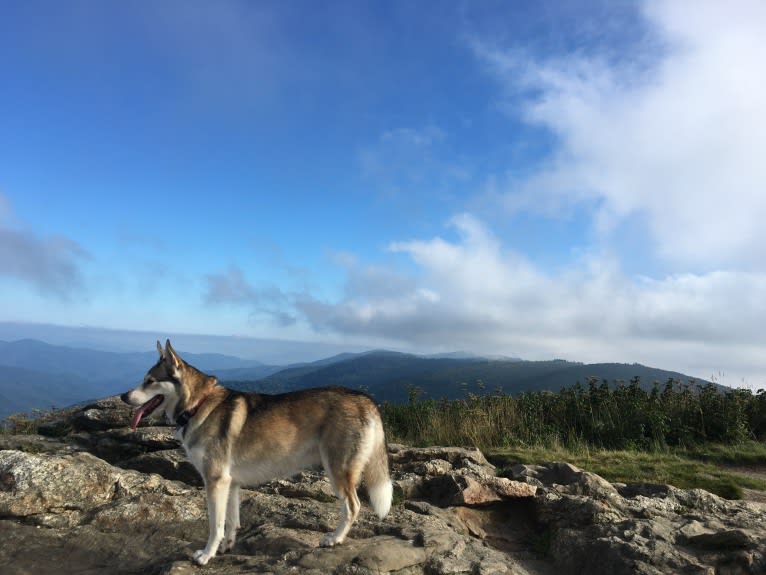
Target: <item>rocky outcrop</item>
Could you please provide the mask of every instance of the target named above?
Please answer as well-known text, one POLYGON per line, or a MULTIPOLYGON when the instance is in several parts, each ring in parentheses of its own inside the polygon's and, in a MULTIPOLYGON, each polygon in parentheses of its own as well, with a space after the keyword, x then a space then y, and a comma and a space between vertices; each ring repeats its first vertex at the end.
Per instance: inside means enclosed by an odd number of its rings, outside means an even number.
POLYGON ((0 436, 0 562, 3 574, 84 573, 229 574, 251 572, 314 574, 517 574, 521 575, 616 574, 754 574, 766 572, 766 509, 756 504, 724 500, 701 490, 681 490, 665 485, 613 485, 600 477, 565 463, 515 466, 502 477, 477 449, 450 447, 414 448, 391 444, 390 453, 396 496, 390 516, 381 521, 365 505, 345 544, 331 549, 317 547, 322 535, 336 525, 338 510, 330 485, 319 471, 311 470, 242 493, 242 530, 232 554, 216 558, 203 568, 192 567, 190 556, 207 538, 206 507, 199 479, 179 450, 169 428, 145 426, 134 433, 127 430, 129 411, 113 398, 92 404, 42 430, 49 436, 0 436))

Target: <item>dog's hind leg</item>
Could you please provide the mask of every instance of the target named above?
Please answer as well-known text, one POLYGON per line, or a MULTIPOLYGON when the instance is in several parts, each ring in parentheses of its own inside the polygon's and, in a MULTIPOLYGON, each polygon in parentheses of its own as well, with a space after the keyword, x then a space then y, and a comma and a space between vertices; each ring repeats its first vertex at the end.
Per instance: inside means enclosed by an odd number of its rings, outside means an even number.
POLYGON ((240 527, 240 520, 239 516, 240 506, 240 485, 232 483, 230 487, 227 504, 224 537, 219 550, 220 553, 225 553, 229 551, 233 548, 236 539, 237 531, 240 527))
POLYGON ((360 509, 360 502, 357 494, 356 487, 359 481, 359 474, 348 470, 341 479, 336 477, 334 482, 340 502, 341 510, 341 516, 339 524, 335 531, 325 534, 320 542, 320 546, 325 547, 331 547, 343 542, 352 525, 356 519, 360 509))
POLYGON ((224 537, 224 531, 227 507, 231 482, 229 471, 210 476, 205 482, 208 512, 209 530, 209 536, 205 549, 194 552, 193 561, 199 565, 205 565, 215 553, 224 537))

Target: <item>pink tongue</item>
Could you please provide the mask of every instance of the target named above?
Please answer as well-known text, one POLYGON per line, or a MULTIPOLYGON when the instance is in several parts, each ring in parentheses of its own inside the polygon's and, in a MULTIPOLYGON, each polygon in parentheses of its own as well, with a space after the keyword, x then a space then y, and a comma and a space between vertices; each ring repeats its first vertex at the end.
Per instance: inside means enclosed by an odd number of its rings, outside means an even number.
POLYGON ((143 405, 133 414, 130 425, 131 430, 136 431, 136 430, 145 411, 146 405, 143 405))
POLYGON ((151 399, 138 408, 132 417, 130 425, 131 430, 135 431, 137 428, 142 418, 147 411, 152 412, 162 401, 162 396, 156 396, 151 399))

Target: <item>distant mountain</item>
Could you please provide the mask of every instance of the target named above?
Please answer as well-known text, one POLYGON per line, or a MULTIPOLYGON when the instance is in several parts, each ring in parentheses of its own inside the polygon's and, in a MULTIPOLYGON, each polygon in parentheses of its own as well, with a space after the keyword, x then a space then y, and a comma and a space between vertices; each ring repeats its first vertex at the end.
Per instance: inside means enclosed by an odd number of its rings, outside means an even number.
POLYGON ((501 355, 478 355, 473 353, 461 351, 454 352, 450 352, 437 354, 430 354, 423 357, 438 359, 453 359, 476 360, 512 361, 524 361, 520 358, 512 357, 501 355))
POLYGON ((300 362, 313 361, 343 352, 361 352, 369 348, 359 345, 349 345, 312 341, 293 341, 243 336, 229 336, 177 333, 151 329, 142 331, 100 328, 89 326, 67 326, 39 323, 0 321, 0 341, 14 341, 24 339, 33 339, 55 345, 114 352, 132 352, 136 350, 152 351, 154 342, 158 339, 164 342, 169 337, 177 350, 214 350, 227 356, 257 358, 265 364, 285 366, 300 362))
MULTIPOLYGON (((30 339, 9 342, 0 341, 0 420, 10 414, 35 408, 47 409, 54 404, 60 407, 91 399, 120 393, 139 383, 148 369, 157 361, 157 350, 133 353, 120 353, 53 345, 30 339)), ((269 375, 281 367, 265 366, 256 361, 218 354, 191 354, 182 353, 183 357, 200 369, 209 373, 232 371, 245 376, 249 379, 256 379, 269 375)))
POLYGON ((416 383, 428 375, 475 360, 438 359, 388 351, 374 351, 355 355, 348 358, 339 358, 329 364, 323 361, 287 368, 251 384, 241 382, 238 386, 247 389, 256 389, 267 392, 281 392, 310 387, 317 387, 327 385, 338 385, 371 391, 387 384, 396 384, 406 390, 406 382, 416 383))
POLYGON ((649 389, 657 381, 664 383, 670 378, 686 381, 694 379, 681 373, 658 369, 636 364, 584 364, 560 360, 546 361, 525 361, 513 359, 494 360, 482 358, 425 357, 393 352, 373 352, 359 355, 327 365, 309 364, 280 371, 259 380, 250 382, 240 381, 225 382, 233 387, 270 393, 291 391, 297 389, 330 385, 340 385, 365 390, 379 401, 402 402, 407 400, 411 388, 417 388, 419 398, 452 399, 465 397, 467 393, 484 394, 500 392, 516 394, 526 391, 556 391, 579 382, 585 385, 590 377, 628 383, 633 377, 639 377, 642 387, 649 389))
MULTIPOLYGON (((260 366, 223 369, 209 369, 198 368, 207 373, 216 376, 219 381, 230 381, 235 380, 252 381, 261 379, 269 376, 283 369, 285 366, 280 366, 258 365, 260 366)), ((193 359, 188 359, 184 355, 183 358, 196 367, 193 359)), ((190 358, 193 356, 189 355, 190 358)))
POLYGON ((102 395, 99 384, 85 381, 69 373, 61 373, 57 374, 19 367, 0 366, 0 419, 14 413, 25 412, 35 408, 46 410, 54 406, 63 407, 71 405, 89 398, 94 398, 102 395))
MULTIPOLYGON (((693 379, 683 374, 634 364, 584 364, 559 360, 547 361, 525 361, 514 358, 488 358, 462 353, 422 356, 383 350, 338 354, 315 362, 280 366, 268 365, 227 355, 186 353, 179 350, 185 360, 205 372, 215 376, 225 385, 240 389, 276 393, 311 387, 338 385, 365 390, 379 401, 406 402, 411 389, 416 389, 420 398, 464 398, 467 393, 484 394, 498 392, 517 394, 524 391, 546 390, 557 391, 578 381, 585 384, 591 376, 611 382, 639 377, 643 386, 650 388, 655 381, 666 382, 670 377, 683 381, 693 379)), ((61 407, 88 400, 120 393, 138 384, 157 358, 156 350, 134 353, 120 353, 53 345, 30 339, 0 343, 0 420, 12 413, 38 408, 47 409, 52 405, 61 407)))

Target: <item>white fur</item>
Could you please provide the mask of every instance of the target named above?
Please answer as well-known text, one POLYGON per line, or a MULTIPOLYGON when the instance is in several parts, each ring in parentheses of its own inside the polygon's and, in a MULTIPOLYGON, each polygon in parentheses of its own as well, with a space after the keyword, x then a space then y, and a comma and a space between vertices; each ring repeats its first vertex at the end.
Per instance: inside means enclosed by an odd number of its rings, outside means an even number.
POLYGON ((393 495, 393 487, 392 482, 389 480, 378 485, 370 486, 367 489, 370 502, 375 512, 381 520, 389 513, 391 507, 393 495))
POLYGON ((154 397, 160 394, 164 396, 163 402, 159 407, 155 409, 154 413, 158 413, 165 412, 168 418, 172 421, 172 416, 179 400, 174 383, 167 381, 159 381, 151 383, 147 386, 141 385, 127 393, 127 398, 129 403, 134 406, 139 406, 145 403, 154 397))
MULTIPOLYGON (((393 485, 389 479, 381 483, 373 485, 367 485, 367 489, 370 502, 376 514, 381 520, 389 513, 392 502, 393 494, 393 485)), ((385 434, 379 419, 373 417, 368 424, 368 434, 366 438, 369 447, 369 451, 365 460, 365 466, 369 462, 372 455, 372 451, 375 446, 385 442, 385 434)))

